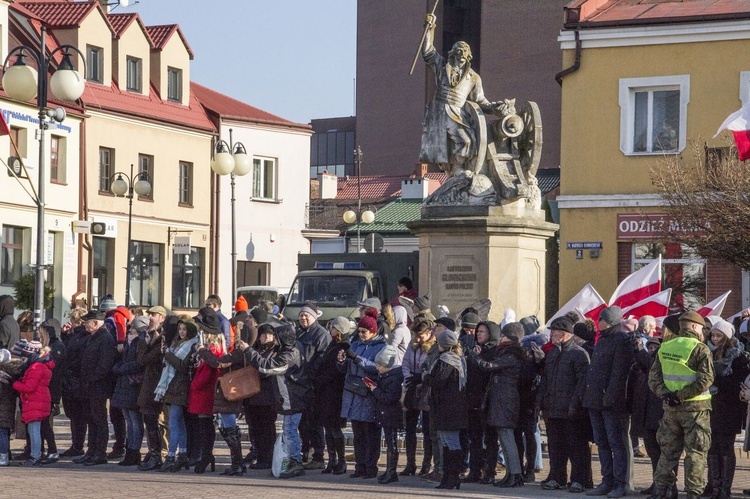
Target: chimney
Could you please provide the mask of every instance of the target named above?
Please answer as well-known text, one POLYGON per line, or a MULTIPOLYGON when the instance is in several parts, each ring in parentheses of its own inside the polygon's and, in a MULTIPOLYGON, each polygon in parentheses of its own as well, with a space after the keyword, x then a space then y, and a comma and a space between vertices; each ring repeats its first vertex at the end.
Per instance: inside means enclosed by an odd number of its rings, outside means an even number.
POLYGON ((420 178, 424 178, 425 177, 428 170, 428 163, 416 163, 415 166, 414 171, 413 173, 414 177, 420 178))
POLYGON ((319 193, 319 199, 336 199, 338 187, 338 179, 336 175, 330 174, 325 170, 318 175, 319 193))
POLYGON ((411 177, 401 180, 401 199, 425 199, 429 193, 428 185, 429 185, 428 179, 424 178, 418 178, 411 177))

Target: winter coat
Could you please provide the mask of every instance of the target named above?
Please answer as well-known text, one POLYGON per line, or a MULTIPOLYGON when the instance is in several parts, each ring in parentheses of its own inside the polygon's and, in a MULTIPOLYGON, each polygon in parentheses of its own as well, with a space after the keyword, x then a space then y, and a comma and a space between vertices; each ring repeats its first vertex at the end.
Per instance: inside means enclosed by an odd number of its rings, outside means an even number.
POLYGON ((412 342, 405 353, 401 368, 404 376, 404 386, 405 393, 403 405, 405 409, 414 410, 420 409, 417 398, 417 387, 422 384, 422 374, 424 370, 424 363, 430 350, 437 343, 433 335, 423 345, 416 342, 412 342))
POLYGON ((728 342, 724 352, 724 361, 714 361, 714 370, 715 374, 713 386, 709 389, 712 393, 711 429, 712 433, 723 433, 740 434, 745 420, 748 408, 748 404, 739 399, 740 386, 750 372, 750 356, 734 338, 728 342))
POLYGON ((196 348, 197 343, 183 359, 177 357, 170 347, 164 354, 164 364, 168 363, 175 368, 175 374, 168 386, 162 402, 166 404, 187 407, 190 387, 191 368, 194 367, 196 348))
POLYGON ((583 403, 584 408, 600 411, 607 410, 618 412, 626 412, 626 389, 628 377, 633 361, 631 344, 627 335, 620 330, 620 324, 601 330, 601 335, 595 346, 586 378, 586 388, 583 403))
POLYGON ((318 419, 319 423, 327 427, 344 427, 347 421, 341 417, 341 411, 345 377, 345 373, 338 370, 337 363, 338 352, 342 350, 347 351, 350 347, 350 343, 342 341, 343 342, 331 342, 327 348, 321 366, 315 379, 316 403, 318 419))
MULTIPOLYGON (((467 362, 467 381, 466 390, 467 408, 470 410, 482 410, 484 407, 484 402, 491 375, 489 372, 485 371, 474 363, 467 362)), ((499 342, 502 335, 499 325, 490 321, 487 321, 477 324, 477 329, 481 323, 486 326, 490 332, 490 338, 485 344, 481 345, 482 349, 479 358, 486 361, 490 361, 496 353, 495 348, 499 342)), ((465 335, 471 338, 470 343, 474 343, 475 336, 471 335, 465 335)))
POLYGON ((121 344, 125 343, 127 336, 127 325, 130 321, 132 317, 129 308, 122 306, 120 306, 108 312, 104 321, 104 325, 113 337, 117 344, 121 344))
POLYGON ((163 367, 163 354, 161 350, 164 337, 161 336, 154 338, 154 332, 150 331, 145 333, 141 333, 137 340, 137 356, 138 362, 143 368, 143 382, 140 387, 138 397, 138 408, 143 414, 154 415, 158 415, 162 409, 162 402, 155 401, 155 390, 159 382, 163 367))
POLYGON ((516 344, 498 345, 494 358, 489 361, 482 360, 473 352, 469 354, 469 360, 484 370, 491 373, 491 376, 484 405, 487 425, 493 427, 514 429, 518 424, 520 409, 519 381, 523 363, 526 359, 525 353, 520 345, 516 344))
POLYGON ((10 363, 4 364, 0 364, 0 371, 1 371, 11 376, 11 382, 7 383, 0 383, 0 428, 14 428, 16 424, 16 403, 17 393, 13 388, 13 382, 20 379, 25 368, 26 359, 13 358, 10 363))
POLYGON ((390 344, 396 348, 397 354, 395 365, 400 366, 403 362, 404 356, 411 339, 411 334, 407 324, 408 316, 405 308, 401 306, 393 307, 393 316, 395 324, 395 328, 391 331, 390 340, 390 344))
MULTIPOLYGON (((243 401, 244 407, 267 406, 275 406, 274 384, 276 384, 276 376, 264 374, 260 373, 260 381, 261 389, 259 393, 243 401)), ((266 359, 277 354, 279 347, 277 343, 272 346, 263 348, 259 346, 254 347, 262 359, 266 359)))
POLYGON ((84 399, 86 395, 82 387, 81 363, 83 352, 85 349, 89 336, 82 324, 73 328, 65 337, 63 341, 65 346, 65 360, 63 368, 61 371, 62 378, 62 393, 63 397, 73 399, 84 399))
POLYGON ((296 330, 296 346, 300 353, 302 363, 300 367, 292 368, 289 373, 289 377, 294 383, 293 389, 297 392, 296 396, 300 397, 308 406, 314 399, 313 382, 322 363, 325 352, 331 341, 331 337, 327 330, 319 323, 316 321, 306 329, 302 329, 299 325, 296 330))
POLYGON ((9 295, 4 295, 0 297, 0 349, 10 349, 14 344, 20 340, 20 328, 18 323, 14 317, 15 301, 13 297, 9 295))
POLYGON ((439 358, 430 372, 424 374, 423 383, 431 389, 429 400, 430 408, 430 428, 445 431, 455 431, 468 428, 468 416, 466 404, 466 389, 459 390, 459 373, 457 369, 439 358))
POLYGON ((658 430, 660 422, 663 417, 664 412, 661 399, 656 396, 648 387, 648 375, 659 349, 652 354, 645 350, 640 350, 635 356, 635 362, 631 374, 633 399, 631 418, 632 433, 639 436, 644 436, 647 431, 654 431, 658 430))
POLYGON ((380 428, 393 428, 402 429, 404 421, 400 400, 403 380, 403 371, 397 366, 382 374, 379 374, 376 381, 377 386, 372 392, 375 399, 377 409, 376 422, 380 428))
POLYGON ((22 421, 26 424, 35 421, 41 421, 50 416, 52 406, 49 388, 49 384, 52 378, 52 372, 55 367, 54 361, 47 357, 33 360, 31 364, 28 366, 20 380, 13 383, 13 389, 19 393, 21 399, 22 417, 22 421))
POLYGON ((303 393, 299 389, 295 389, 295 382, 291 377, 290 372, 301 367, 302 359, 298 349, 295 331, 291 325, 283 325, 275 329, 276 338, 279 343, 278 351, 273 355, 264 356, 254 349, 249 347, 244 353, 248 364, 256 367, 260 373, 274 377, 273 389, 274 393, 274 408, 277 413, 288 415, 300 413, 306 408, 305 400, 299 396, 303 393))
POLYGON ((115 388, 111 401, 111 405, 117 408, 134 410, 138 408, 138 398, 143 379, 144 368, 138 361, 138 337, 129 342, 124 344, 124 348, 121 359, 113 365, 113 372, 117 377, 115 388))
POLYGON ((81 376, 81 388, 87 399, 105 399, 110 397, 112 393, 112 368, 114 364, 116 347, 114 339, 105 327, 102 327, 88 337, 86 345, 81 354, 80 372, 81 376))
POLYGON ((374 422, 377 414, 377 410, 374 397, 365 386, 362 380, 366 377, 375 378, 378 374, 374 361, 375 357, 386 345, 385 339, 381 335, 377 335, 366 341, 354 340, 351 345, 351 349, 357 356, 352 359, 347 357, 343 364, 336 364, 339 370, 346 373, 345 383, 342 401, 341 417, 354 421, 369 422, 374 422), (363 394, 355 393, 349 389, 351 388, 363 394))
POLYGON ((63 387, 63 380, 66 368, 66 346, 60 338, 61 327, 58 319, 50 318, 43 322, 41 325, 47 337, 47 343, 50 350, 49 355, 55 363, 55 368, 53 371, 53 376, 49 387, 53 404, 59 404, 62 395, 63 387))
POLYGON ((582 403, 586 387, 586 376, 590 361, 587 353, 572 338, 558 346, 556 346, 545 356, 545 365, 543 378, 537 396, 545 418, 574 419, 587 416, 583 410, 582 403))
MULTIPOLYGON (((238 350, 233 350, 230 354, 220 355, 219 349, 201 349, 198 353, 198 357, 202 362, 198 369, 206 365, 213 369, 216 369, 216 376, 213 384, 212 401, 213 413, 218 414, 239 414, 242 410, 242 401, 229 401, 225 398, 219 382, 219 378, 232 370, 242 369, 245 365, 244 354, 238 350), (232 363, 231 367, 218 370, 219 364, 232 363)), ((191 384, 191 399, 192 397, 193 384, 191 384)), ((197 371, 194 380, 198 377, 197 371)))
MULTIPOLYGON (((191 381, 189 390, 187 408, 188 413, 200 415, 214 415, 214 396, 215 386, 220 375, 220 371, 217 366, 213 366, 206 362, 199 362, 191 381)), ((215 359, 223 354, 220 346, 216 345, 211 345, 207 348, 199 350, 197 354, 198 358, 202 360, 201 353, 208 352, 213 354, 215 359)))

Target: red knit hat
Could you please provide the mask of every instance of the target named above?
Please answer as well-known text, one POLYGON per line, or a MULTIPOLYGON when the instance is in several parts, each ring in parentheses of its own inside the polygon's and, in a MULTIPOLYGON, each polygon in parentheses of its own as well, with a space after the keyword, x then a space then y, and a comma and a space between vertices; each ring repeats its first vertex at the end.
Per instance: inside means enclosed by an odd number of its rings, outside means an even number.
POLYGON ((361 318, 360 317, 358 324, 358 328, 363 328, 369 330, 372 334, 377 334, 378 330, 377 320, 371 316, 367 315, 361 318))
POLYGON ((234 308, 236 312, 243 311, 247 311, 249 308, 248 304, 244 296, 240 296, 235 303, 234 308))

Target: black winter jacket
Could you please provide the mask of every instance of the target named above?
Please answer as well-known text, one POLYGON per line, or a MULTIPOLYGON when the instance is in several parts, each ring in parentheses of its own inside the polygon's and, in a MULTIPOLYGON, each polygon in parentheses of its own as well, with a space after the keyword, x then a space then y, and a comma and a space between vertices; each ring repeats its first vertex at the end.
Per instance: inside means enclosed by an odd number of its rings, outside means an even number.
MULTIPOLYGON (((81 399, 87 397, 82 387, 82 381, 81 366, 82 356, 89 338, 84 326, 80 325, 75 327, 65 336, 63 341, 66 349, 66 358, 63 369, 61 371, 63 379, 62 384, 62 394, 64 398, 81 399)), ((53 378, 57 369, 53 370, 53 378)))
POLYGON ((750 373, 750 356, 734 338, 728 342, 724 355, 724 361, 714 361, 714 370, 715 374, 713 386, 709 389, 712 393, 711 429, 712 433, 724 433, 739 434, 744 424, 748 408, 748 404, 739 400, 740 385, 750 373))
POLYGON ((466 404, 466 390, 459 390, 459 373, 456 368, 438 358, 431 372, 423 374, 423 384, 429 386, 431 390, 429 401, 430 407, 430 426, 437 430, 454 431, 468 428, 468 416, 466 404))
POLYGON ((525 353, 520 345, 515 344, 496 346, 494 359, 485 362, 473 353, 469 353, 469 359, 483 370, 492 373, 485 401, 486 425, 493 427, 516 429, 520 412, 519 381, 523 362, 527 359, 525 353))
POLYGON ((163 360, 162 345, 166 338, 162 335, 155 337, 155 331, 151 331, 140 334, 137 340, 137 358, 139 363, 143 368, 143 382, 139 389, 138 404, 141 413, 151 415, 158 415, 162 409, 162 402, 155 401, 155 390, 160 379, 163 368, 163 360))
MULTIPOLYGON (((258 394, 243 401, 243 405, 246 407, 263 406, 274 406, 275 400, 274 390, 273 386, 276 382, 275 376, 260 373, 260 378, 261 390, 258 394)), ((256 350, 261 357, 266 359, 273 356, 278 352, 279 348, 278 343, 266 348, 262 348, 257 345, 255 346, 256 350)))
POLYGON ((403 428, 403 411, 400 402, 403 381, 404 379, 402 369, 398 366, 395 367, 377 377, 377 386, 372 392, 376 400, 377 413, 376 418, 376 422, 380 428, 395 428, 399 429, 403 428))
POLYGON ((315 385, 317 416, 319 424, 329 427, 342 427, 347 423, 341 416, 342 399, 346 375, 337 367, 337 360, 338 352, 342 350, 346 351, 351 347, 349 342, 331 342, 326 349, 322 363, 314 381, 315 385))
POLYGON ((115 356, 115 340, 105 327, 102 327, 89 336, 81 356, 81 386, 86 398, 93 399, 105 399, 110 397, 112 393, 111 379, 115 356))
POLYGON ((558 346, 553 347, 546 355, 544 374, 538 395, 539 404, 546 418, 575 419, 587 415, 582 409, 582 402, 586 386, 586 375, 590 362, 589 357, 585 350, 576 344, 572 338, 558 346))
POLYGON ((19 341, 20 337, 20 328, 18 323, 14 317, 15 301, 13 297, 9 295, 0 296, 0 349, 11 349, 15 343, 19 341))
POLYGON ((611 410, 617 412, 625 412, 627 407, 626 400, 626 390, 628 377, 633 361, 631 344, 627 335, 620 330, 620 325, 618 324, 602 331, 599 339, 596 343, 586 379, 586 388, 583 403, 584 408, 598 410, 611 410))
POLYGON ((137 409, 138 405, 138 398, 143 378, 143 367, 138 361, 137 351, 138 349, 138 339, 136 338, 129 343, 126 341, 121 359, 113 365, 113 372, 117 377, 116 383, 111 403, 115 407, 121 409, 137 409))
POLYGON ((648 385, 648 379, 651 366, 654 362, 658 353, 658 349, 652 354, 645 350, 639 350, 635 355, 635 362, 630 377, 633 397, 631 419, 632 433, 639 436, 644 436, 647 431, 652 432, 658 430, 660 422, 664 414, 662 400, 651 391, 648 385))
POLYGON ((297 394, 301 397, 305 404, 309 404, 313 398, 313 382, 323 361, 324 354, 331 340, 331 336, 322 325, 316 321, 305 330, 298 326, 296 330, 296 347, 300 353, 301 361, 300 366, 290 368, 288 376, 294 383, 297 394))

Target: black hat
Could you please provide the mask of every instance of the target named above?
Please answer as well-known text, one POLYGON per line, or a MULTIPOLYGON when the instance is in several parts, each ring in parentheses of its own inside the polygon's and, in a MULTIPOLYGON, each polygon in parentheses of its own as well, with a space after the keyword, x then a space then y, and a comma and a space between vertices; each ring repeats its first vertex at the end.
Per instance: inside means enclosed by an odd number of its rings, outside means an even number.
POLYGON ((106 317, 105 311, 101 311, 94 309, 92 309, 80 319, 83 321, 94 320, 104 321, 106 317))
POLYGON ((441 317, 435 320, 436 325, 437 324, 443 325, 443 326, 452 331, 455 331, 456 327, 455 321, 452 319, 448 317, 441 317))
POLYGON ((538 318, 534 315, 521 318, 519 322, 523 325, 524 329, 524 335, 530 335, 536 333, 539 328, 540 324, 538 318))
POLYGON ((505 325, 502 329, 502 335, 514 341, 515 342, 519 342, 524 335, 524 330, 523 326, 518 322, 510 322, 505 325))
POLYGON ((555 319, 550 325, 549 330, 560 330, 565 331, 569 333, 574 333, 574 323, 570 319, 570 318, 566 316, 562 316, 555 319))
POLYGON ((573 334, 578 337, 586 341, 592 341, 595 339, 596 333, 594 329, 590 327, 590 325, 585 322, 583 323, 576 323, 573 328, 573 334))
MULTIPOLYGON (((674 334, 679 333, 680 329, 679 320, 680 314, 672 314, 664 318, 663 323, 663 328, 667 328, 674 334)), ((662 331, 662 335, 664 334, 662 331)))
POLYGON ((221 334, 220 322, 216 313, 211 307, 202 307, 194 318, 197 325, 207 334, 221 334))
POLYGON ((266 322, 268 315, 266 310, 259 307, 254 307, 249 313, 253 318, 257 324, 262 324, 266 322))

